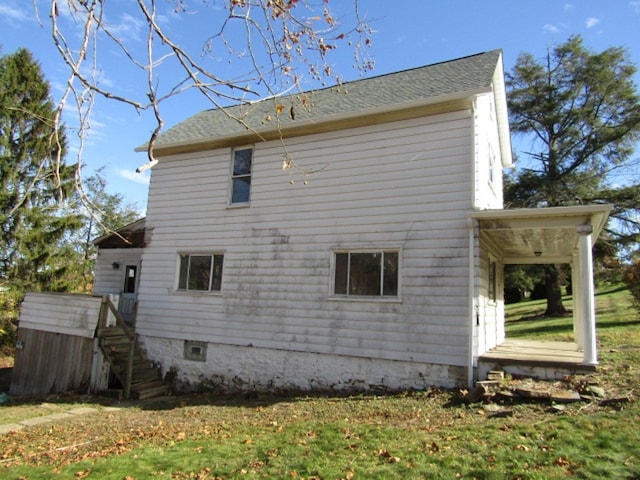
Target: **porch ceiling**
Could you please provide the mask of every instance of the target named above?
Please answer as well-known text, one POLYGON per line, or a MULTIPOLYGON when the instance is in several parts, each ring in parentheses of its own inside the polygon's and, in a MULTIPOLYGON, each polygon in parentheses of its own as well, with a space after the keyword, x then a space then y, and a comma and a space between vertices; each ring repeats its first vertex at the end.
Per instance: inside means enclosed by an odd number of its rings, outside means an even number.
POLYGON ((504 264, 533 264, 570 263, 578 247, 579 233, 586 229, 587 234, 591 228, 592 244, 594 244, 606 222, 612 205, 591 205, 585 206, 503 210, 488 210, 469 213, 469 218, 478 222, 480 232, 502 250, 504 264))

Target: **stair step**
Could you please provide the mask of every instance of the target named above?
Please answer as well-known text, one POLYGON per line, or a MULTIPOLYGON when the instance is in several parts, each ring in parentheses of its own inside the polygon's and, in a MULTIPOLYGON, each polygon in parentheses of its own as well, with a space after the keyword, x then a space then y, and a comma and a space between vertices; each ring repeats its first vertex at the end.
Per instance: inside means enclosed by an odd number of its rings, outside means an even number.
POLYGON ((139 379, 134 380, 131 386, 131 389, 136 391, 159 386, 163 384, 161 377, 156 377, 152 379, 143 380, 139 379))
POLYGON ((142 389, 131 389, 136 395, 139 400, 153 397, 168 393, 170 386, 161 384, 156 386, 142 389))
POLYGON ((131 351, 130 349, 133 345, 133 352, 131 376, 131 391, 133 396, 142 399, 168 393, 169 385, 163 385, 160 369, 147 359, 136 340, 132 342, 126 329, 120 326, 112 326, 98 329, 99 346, 108 358, 114 373, 121 382, 125 381, 126 373, 131 351))
POLYGON ((124 344, 128 345, 131 344, 131 340, 125 335, 115 335, 111 336, 106 336, 101 338, 102 345, 107 346, 124 344))
POLYGON ((98 329, 98 337, 101 338, 117 336, 126 336, 127 334, 125 330, 120 327, 115 326, 111 327, 107 327, 98 329))
POLYGON ((143 372, 137 372, 133 374, 132 379, 132 383, 139 383, 148 381, 152 381, 156 380, 161 379, 160 372, 157 370, 150 370, 143 372))

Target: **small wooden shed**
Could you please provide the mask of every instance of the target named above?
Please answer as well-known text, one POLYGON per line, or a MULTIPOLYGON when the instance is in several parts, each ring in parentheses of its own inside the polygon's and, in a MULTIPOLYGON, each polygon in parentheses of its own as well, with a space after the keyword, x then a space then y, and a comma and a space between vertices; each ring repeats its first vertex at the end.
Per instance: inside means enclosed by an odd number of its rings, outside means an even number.
POLYGON ((166 393, 169 387, 163 384, 158 365, 148 360, 137 344, 134 331, 126 326, 125 320, 118 310, 116 296, 103 295, 97 296, 55 293, 28 293, 23 301, 19 324, 15 358, 10 391, 11 395, 42 395, 72 391, 98 393, 113 387, 121 392, 124 398, 146 398, 166 393))
POLYGON ((77 390, 98 391, 107 388, 109 370, 99 351, 95 335, 103 297, 83 295, 65 295, 53 293, 30 293, 26 294, 22 307, 17 335, 14 365, 10 390, 11 395, 37 395, 77 390))

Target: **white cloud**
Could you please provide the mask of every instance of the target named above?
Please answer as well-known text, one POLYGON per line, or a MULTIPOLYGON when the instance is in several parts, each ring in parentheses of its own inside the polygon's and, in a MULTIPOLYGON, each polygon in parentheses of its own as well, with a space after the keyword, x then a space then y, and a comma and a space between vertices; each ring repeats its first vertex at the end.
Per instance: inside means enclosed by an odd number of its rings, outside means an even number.
POLYGON ((543 28, 543 30, 544 30, 551 33, 559 33, 560 29, 554 25, 550 24, 545 24, 543 28))
POLYGON ((564 10, 568 12, 568 11, 572 11, 575 7, 575 5, 570 3, 568 3, 564 5, 564 10))
POLYGON ((640 13, 640 1, 635 0, 629 2, 629 5, 634 12, 636 13, 640 13))
POLYGON ((395 43, 398 44, 402 44, 406 42, 408 38, 408 36, 406 35, 400 35, 395 39, 395 43))
POLYGON ((126 41, 126 39, 130 39, 134 41, 139 41, 142 37, 142 33, 146 24, 143 20, 139 19, 128 13, 122 13, 118 23, 109 23, 108 28, 111 33, 122 41, 126 41))
POLYGON ((592 28, 594 27, 600 23, 600 21, 599 19, 594 17, 591 17, 587 19, 586 23, 586 27, 588 28, 592 28))
POLYGON ((134 172, 136 171, 125 169, 121 169, 118 173, 119 176, 127 180, 133 181, 133 182, 141 184, 148 185, 150 181, 150 172, 138 173, 134 172))
POLYGON ((26 10, 18 8, 14 8, 10 6, 6 5, 0 5, 0 16, 9 19, 20 22, 25 21, 30 19, 30 16, 28 15, 26 10))

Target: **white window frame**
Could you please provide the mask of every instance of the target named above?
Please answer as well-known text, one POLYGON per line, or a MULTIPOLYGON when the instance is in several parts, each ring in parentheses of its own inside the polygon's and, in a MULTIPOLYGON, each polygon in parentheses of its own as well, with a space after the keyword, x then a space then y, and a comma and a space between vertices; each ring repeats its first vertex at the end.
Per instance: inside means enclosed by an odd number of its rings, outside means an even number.
MULTIPOLYGON (((401 302, 401 281, 402 249, 396 246, 385 246, 383 247, 361 248, 334 248, 331 252, 331 267, 330 290, 331 294, 330 298, 334 300, 343 300, 361 302, 363 301, 368 302, 401 302), (384 268, 384 252, 397 254, 397 276, 396 278, 397 290, 395 295, 384 295, 384 270, 381 271, 380 295, 367 295, 349 294, 348 290, 350 277, 350 271, 347 275, 347 293, 336 293, 335 289, 337 269, 337 254, 353 254, 382 253, 381 264, 381 268, 384 268)), ((349 260, 348 268, 351 268, 349 260)))
POLYGON ((186 252, 178 252, 176 263, 175 288, 174 289, 177 293, 198 294, 221 294, 224 274, 224 263, 225 251, 208 251, 204 252, 190 251, 186 252), (211 264, 209 274, 209 282, 208 289, 189 289, 189 275, 191 271, 190 266, 192 257, 207 257, 211 257, 211 264), (220 272, 220 277, 219 281, 220 285, 220 289, 214 289, 215 285, 214 273, 218 264, 215 257, 222 257, 222 264, 220 272), (184 287, 181 287, 182 261, 183 257, 188 257, 187 275, 184 279, 184 287))
POLYGON ((228 206, 233 207, 249 206, 251 199, 252 181, 255 157, 255 150, 254 146, 248 145, 246 146, 231 148, 229 185, 228 206), (236 152, 250 150, 251 152, 251 158, 250 169, 248 174, 245 173, 236 175, 234 172, 236 152), (234 188, 235 180, 242 178, 246 178, 249 177, 249 193, 246 201, 234 201, 234 188))

